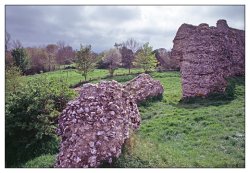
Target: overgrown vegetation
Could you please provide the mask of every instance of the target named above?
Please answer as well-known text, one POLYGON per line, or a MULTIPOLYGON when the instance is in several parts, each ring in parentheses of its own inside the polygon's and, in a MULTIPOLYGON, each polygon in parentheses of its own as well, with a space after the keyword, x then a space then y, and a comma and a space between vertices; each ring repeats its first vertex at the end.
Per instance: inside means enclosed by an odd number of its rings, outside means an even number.
MULTIPOLYGON (((74 91, 68 88, 68 87, 64 80, 52 79, 48 79, 45 75, 31 80, 30 80, 20 88, 14 92, 11 92, 7 98, 6 96, 5 129, 6 162, 6 167, 16 167, 30 159, 43 154, 55 154, 58 150, 58 138, 56 134, 56 120, 59 114, 65 106, 68 101, 72 99, 75 95, 74 91)), ((8 91, 9 87, 5 89, 8 91)))
POLYGON ((6 90, 5 94, 6 92, 6 97, 8 97, 12 94, 10 93, 15 93, 19 90, 21 89, 23 81, 23 78, 21 76, 22 72, 21 72, 20 68, 19 68, 15 66, 10 66, 6 68, 5 79, 6 79, 5 86, 6 90))

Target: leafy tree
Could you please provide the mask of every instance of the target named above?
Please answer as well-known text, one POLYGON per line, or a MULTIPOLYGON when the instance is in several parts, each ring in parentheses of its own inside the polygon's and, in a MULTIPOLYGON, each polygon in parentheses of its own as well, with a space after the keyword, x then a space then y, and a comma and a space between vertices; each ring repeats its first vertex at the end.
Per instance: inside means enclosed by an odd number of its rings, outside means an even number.
POLYGON ((93 71, 95 69, 96 63, 97 62, 96 58, 91 50, 91 45, 89 45, 85 46, 85 47, 81 45, 81 47, 79 51, 77 51, 76 56, 76 67, 77 67, 79 71, 81 71, 83 76, 84 76, 85 81, 87 80, 87 76, 89 72, 93 71))
POLYGON ((5 126, 6 166, 9 167, 14 167, 42 154, 54 154, 58 152, 58 138, 56 134, 56 120, 59 114, 64 108, 67 102, 74 97, 74 91, 68 88, 66 81, 61 79, 48 79, 46 75, 35 79, 30 79, 27 84, 23 86, 21 90, 11 94, 6 100, 5 113, 5 126))
POLYGON ((121 65, 122 56, 119 51, 118 49, 114 48, 115 49, 111 49, 105 53, 103 61, 104 63, 108 64, 110 76, 112 77, 114 73, 114 72, 119 66, 120 65, 121 65))
POLYGON ((144 69, 145 73, 150 72, 148 71, 154 70, 157 64, 157 61, 153 52, 153 47, 149 46, 149 43, 148 42, 144 44, 141 50, 139 50, 137 55, 136 56, 134 63, 135 65, 140 67, 144 69))
POLYGON ((26 52, 24 48, 16 48, 14 49, 13 49, 11 53, 14 60, 15 65, 20 68, 22 72, 26 72, 25 71, 28 67, 28 57, 26 52))

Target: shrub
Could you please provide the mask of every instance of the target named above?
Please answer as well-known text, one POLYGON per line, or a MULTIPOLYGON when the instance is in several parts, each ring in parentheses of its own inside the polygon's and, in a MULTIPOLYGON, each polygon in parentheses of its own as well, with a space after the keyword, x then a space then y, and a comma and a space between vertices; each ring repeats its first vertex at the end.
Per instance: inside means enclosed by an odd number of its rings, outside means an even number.
POLYGON ((17 164, 23 163, 32 158, 41 155, 42 153, 47 154, 55 154, 58 150, 58 138, 55 132, 56 126, 56 120, 60 111, 62 111, 68 101, 74 97, 74 91, 69 89, 66 82, 60 79, 57 80, 53 79, 48 80, 46 76, 36 78, 29 81, 27 83, 23 88, 15 93, 12 93, 6 100, 6 108, 5 131, 6 141, 5 139, 6 147, 6 166, 9 167, 18 166, 17 164))
POLYGON ((5 85, 6 93, 6 97, 7 97, 11 94, 9 93, 14 93, 19 90, 22 86, 23 81, 21 76, 21 72, 20 68, 19 68, 16 66, 10 66, 6 68, 6 74, 5 72, 6 81, 5 85))
POLYGON ((55 157, 57 156, 53 155, 47 154, 49 155, 43 155, 35 158, 31 160, 30 160, 23 165, 22 167, 27 168, 52 168, 55 162, 55 157))

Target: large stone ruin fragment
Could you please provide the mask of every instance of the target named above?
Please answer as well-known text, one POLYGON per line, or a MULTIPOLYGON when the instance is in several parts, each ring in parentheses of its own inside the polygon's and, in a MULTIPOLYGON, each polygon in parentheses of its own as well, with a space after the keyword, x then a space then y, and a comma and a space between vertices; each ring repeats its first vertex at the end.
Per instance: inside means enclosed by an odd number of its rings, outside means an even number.
POLYGON ((146 74, 142 74, 140 75, 139 75, 135 78, 131 80, 124 85, 124 89, 128 91, 133 97, 137 103, 145 101, 147 98, 154 97, 158 96, 162 94, 164 90, 163 87, 158 80, 156 80, 152 79, 150 75, 146 74))
MULTIPOLYGON (((136 100, 141 100, 138 98, 143 98, 146 96, 154 96, 153 90, 148 91, 150 94, 141 92, 147 92, 146 90, 142 90, 142 88, 146 87, 142 81, 144 77, 146 81, 149 81, 149 75, 143 75, 138 76, 138 82, 142 82, 139 93, 144 95, 143 97, 138 97, 130 93, 125 86, 115 81, 103 81, 97 84, 84 84, 80 91, 80 95, 76 100, 69 102, 59 117, 58 123, 59 123, 58 133, 62 139, 60 146, 60 151, 57 157, 57 161, 55 167, 98 167, 104 162, 112 163, 112 159, 120 156, 122 147, 126 139, 128 139, 131 131, 138 129, 140 124, 140 116, 135 99, 136 100)), ((154 82, 156 88, 159 88, 160 82, 154 82)), ((151 85, 154 81, 151 77, 151 85)), ((132 80, 133 84, 136 80, 132 80)), ((157 95, 160 94, 157 90, 157 95)), ((138 92, 134 92, 135 95, 138 92)))
POLYGON ((228 77, 245 74, 245 32, 241 30, 230 28, 225 20, 217 20, 217 27, 209 27, 208 24, 200 24, 199 26, 195 26, 187 24, 182 24, 177 33, 174 39, 174 43, 171 55, 175 59, 180 59, 180 68, 182 79, 182 86, 183 98, 199 96, 203 97, 213 93, 219 93, 224 92, 227 86, 226 78, 228 77))
POLYGON ((180 68, 180 63, 179 59, 175 59, 175 58, 171 56, 171 52, 166 50, 165 48, 160 48, 155 50, 155 56, 157 60, 159 63, 158 70, 163 71, 168 71, 179 70, 180 68))

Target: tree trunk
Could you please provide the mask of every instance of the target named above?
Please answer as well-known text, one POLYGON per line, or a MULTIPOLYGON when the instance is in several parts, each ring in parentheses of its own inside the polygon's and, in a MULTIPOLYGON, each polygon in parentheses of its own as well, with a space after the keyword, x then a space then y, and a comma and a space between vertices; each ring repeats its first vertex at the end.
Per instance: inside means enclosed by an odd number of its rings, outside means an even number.
POLYGON ((84 78, 86 82, 87 79, 87 74, 84 74, 84 78))
POLYGON ((113 72, 110 64, 109 68, 109 72, 111 77, 113 77, 113 72))

